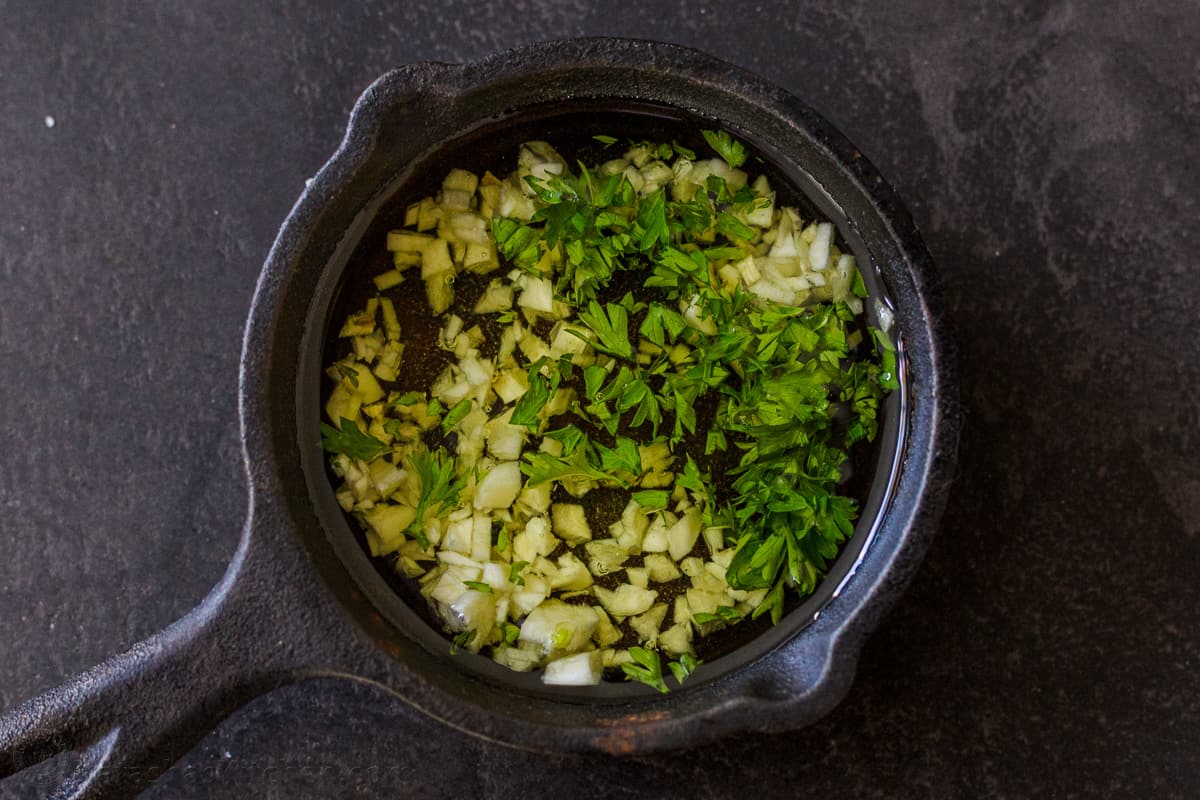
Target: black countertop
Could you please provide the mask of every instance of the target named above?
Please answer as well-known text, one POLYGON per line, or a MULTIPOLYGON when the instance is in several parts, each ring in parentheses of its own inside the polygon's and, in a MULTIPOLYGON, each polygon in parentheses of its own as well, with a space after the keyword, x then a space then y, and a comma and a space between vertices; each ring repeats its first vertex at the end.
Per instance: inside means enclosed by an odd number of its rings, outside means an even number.
MULTIPOLYGON (((1198 308, 1200 229, 1200 12, 1187 0, 1137 10, 1100 3, 960 4, 917 0, 871 4, 645 2, 618 13, 585 3, 293 4, 283 11, 225 0, 201 3, 4 3, 0 33, 0 395, 5 443, 0 482, 0 708, 7 708, 159 630, 197 603, 221 576, 237 542, 246 500, 238 442, 236 386, 242 327, 262 260, 303 183, 336 147, 355 96, 385 69, 420 59, 465 60, 523 42, 577 35, 629 35, 691 44, 755 71, 805 99, 855 141, 908 202, 939 266, 959 346, 966 416, 957 484, 940 534, 913 585, 865 648, 852 694, 826 720, 795 734, 742 737, 704 749, 629 760, 533 756, 484 743, 434 723, 370 688, 328 680, 280 689, 237 712, 147 790, 147 797, 727 797, 733 795, 883 797, 1195 797, 1200 790, 1200 442, 1198 308)), ((0 783, 0 798, 41 797, 70 764, 69 756, 0 783)))

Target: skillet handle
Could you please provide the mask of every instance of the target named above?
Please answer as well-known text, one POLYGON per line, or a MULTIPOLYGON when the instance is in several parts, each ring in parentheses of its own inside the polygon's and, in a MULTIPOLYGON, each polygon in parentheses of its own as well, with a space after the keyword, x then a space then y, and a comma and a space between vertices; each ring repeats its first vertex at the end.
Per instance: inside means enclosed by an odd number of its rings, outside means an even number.
POLYGON ((87 800, 131 796, 143 789, 232 712, 260 694, 306 676, 306 670, 297 666, 289 641, 287 614, 280 612, 278 598, 265 597, 237 576, 256 571, 244 570, 250 530, 222 582, 188 615, 127 651, 10 710, 0 718, 0 780, 63 752, 81 751, 82 762, 53 796, 56 800, 87 800))

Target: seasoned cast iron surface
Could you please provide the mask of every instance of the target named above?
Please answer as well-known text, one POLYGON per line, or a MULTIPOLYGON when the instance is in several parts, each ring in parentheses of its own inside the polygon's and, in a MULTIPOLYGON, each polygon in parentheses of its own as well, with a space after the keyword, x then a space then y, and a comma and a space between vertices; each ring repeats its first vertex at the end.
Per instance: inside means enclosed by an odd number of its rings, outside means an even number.
MULTIPOLYGON (((642 35, 693 45, 761 73, 809 102, 861 146, 909 204, 939 266, 960 348, 967 414, 958 484, 942 530, 912 588, 866 647, 852 694, 828 719, 799 733, 743 737, 712 749, 628 760, 523 755, 460 735, 363 686, 320 681, 278 691, 240 710, 146 793, 158 797, 529 796, 530 786, 554 784, 573 797, 720 797, 747 790, 785 798, 802 791, 870 797, 993 795, 1188 796, 1200 782, 1197 589, 1200 486, 1195 310, 1200 278, 1191 263, 1200 241, 1195 202, 1200 26, 1186 1, 1125 17, 1097 6, 1034 3, 976 10, 934 2, 823 6, 644 3, 620 16, 571 3, 440 4, 433 13, 415 5, 314 3, 279 12, 219 0, 205 5, 5 8, 1 174, 7 191, 0 227, 0 396, 7 440, 0 468, 0 707, 6 708, 162 628, 194 606, 220 577, 234 549, 246 500, 237 443, 236 374, 242 327, 262 259, 296 194, 337 144, 352 100, 381 71, 417 59, 463 60, 525 41, 576 34, 642 35)), ((0 784, 0 798, 38 797, 69 765, 69 757, 0 784)))

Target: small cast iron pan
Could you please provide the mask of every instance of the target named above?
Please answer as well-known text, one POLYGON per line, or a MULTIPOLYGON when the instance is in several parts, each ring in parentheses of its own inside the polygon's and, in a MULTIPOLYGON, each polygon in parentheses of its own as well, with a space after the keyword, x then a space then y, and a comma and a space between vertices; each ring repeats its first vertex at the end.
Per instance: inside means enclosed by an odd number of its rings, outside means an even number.
POLYGON ((928 255, 906 210, 862 155, 803 103, 752 75, 696 51, 639 40, 586 39, 525 46, 466 65, 417 64, 383 75, 358 100, 341 147, 310 183, 284 224, 261 273, 245 335, 240 377, 240 418, 251 501, 241 541, 227 575, 199 607, 164 631, 0 718, 0 779, 68 749, 82 752, 81 764, 56 797, 93 798, 130 795, 145 786, 237 707, 271 688, 310 677, 340 677, 372 683, 459 730, 508 745, 537 750, 628 754, 694 745, 738 731, 774 731, 806 726, 832 709, 850 687, 861 642, 910 578, 934 531, 952 476, 958 421, 952 358, 928 255), (894 307, 903 387, 888 400, 871 482, 857 530, 815 595, 793 606, 783 621, 742 646, 703 665, 685 686, 664 696, 638 684, 608 684, 592 689, 550 688, 475 655, 451 655, 447 641, 405 602, 366 553, 335 502, 318 443, 322 361, 342 290, 376 250, 397 205, 424 194, 450 165, 481 168, 512 155, 518 142, 537 137, 559 142, 585 132, 661 138, 718 125, 753 145, 777 185, 791 186, 792 200, 836 223, 841 243, 856 254, 874 300, 894 307))

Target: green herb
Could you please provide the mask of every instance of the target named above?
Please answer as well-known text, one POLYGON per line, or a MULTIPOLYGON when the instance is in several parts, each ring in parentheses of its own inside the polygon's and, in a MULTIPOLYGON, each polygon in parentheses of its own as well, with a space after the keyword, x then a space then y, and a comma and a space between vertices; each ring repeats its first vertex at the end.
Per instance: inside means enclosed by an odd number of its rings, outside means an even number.
POLYGON ((618 412, 626 411, 632 408, 637 408, 630 425, 635 428, 645 421, 650 421, 652 426, 652 436, 656 437, 658 433, 658 427, 662 419, 660 401, 648 383, 640 378, 630 382, 623 391, 617 403, 618 412))
POLYGON ((493 590, 491 586, 485 582, 479 581, 463 581, 464 585, 473 590, 478 592, 491 594, 493 590))
POLYGON ((683 158, 694 161, 696 159, 696 155, 695 151, 682 145, 677 142, 672 142, 672 148, 675 154, 683 158))
POLYGON ((661 188, 639 202, 634 231, 640 233, 638 240, 638 248, 644 251, 648 250, 656 244, 666 245, 669 240, 669 233, 666 215, 666 190, 661 188))
POLYGON ((864 299, 869 295, 860 271, 855 269, 853 280, 852 278, 851 291, 858 297, 864 299))
POLYGON ((715 225, 716 231, 724 236, 729 240, 734 242, 741 241, 749 241, 755 238, 757 234, 755 230, 744 223, 731 214, 724 212, 718 215, 715 225))
POLYGON ((708 283, 708 275, 707 260, 701 251, 685 252, 673 247, 665 247, 658 253, 655 262, 657 266, 670 272, 677 276, 676 286, 685 285, 689 282, 695 285, 706 287, 708 283), (682 277, 684 281, 677 281, 682 277))
POLYGON ((436 398, 432 398, 429 402, 426 409, 426 415, 432 417, 440 417, 445 411, 444 407, 440 401, 436 398))
POLYGON ((687 325, 682 315, 672 309, 666 307, 660 303, 652 302, 648 306, 646 315, 639 329, 640 334, 653 343, 664 348, 668 342, 673 342, 686 329, 687 325))
POLYGON ((751 619, 756 619, 765 614, 769 613, 773 624, 778 624, 782 617, 783 603, 783 591, 784 583, 783 579, 779 579, 774 585, 760 604, 751 614, 751 619))
POLYGON ((684 653, 678 661, 673 661, 668 663, 668 667, 678 683, 682 684, 695 670, 701 662, 690 654, 684 653))
POLYGON ((618 140, 614 137, 606 135, 595 135, 591 138, 607 146, 615 143, 618 140))
POLYGON ((511 645, 515 644, 519 638, 520 628, 512 623, 504 622, 501 627, 503 639, 506 644, 511 645))
POLYGON ((511 564, 509 572, 509 581, 514 584, 521 586, 525 585, 524 578, 520 575, 524 569, 529 566, 529 562, 525 561, 516 561, 511 564))
POLYGON ((495 217, 492 222, 492 231, 501 254, 512 261, 519 267, 528 270, 532 268, 540 257, 539 242, 541 238, 539 231, 514 219, 495 217))
POLYGON ((693 615, 695 621, 702 624, 714 622, 722 622, 730 624, 735 624, 742 619, 742 615, 733 608, 729 606, 718 606, 716 613, 700 612, 693 615))
POLYGON ((412 406, 422 401, 425 397, 424 393, 415 391, 408 391, 398 396, 389 402, 392 407, 406 406, 412 406))
POLYGON ((665 509, 668 506, 670 498, 670 490, 644 490, 632 493, 632 498, 647 511, 657 511, 665 509))
POLYGON ((542 452, 534 453, 526 452, 520 469, 527 476, 530 487, 550 480, 579 480, 592 479, 607 485, 628 486, 625 481, 589 461, 584 451, 579 449, 569 457, 560 457, 542 452))
MULTIPOLYGON (((725 510, 738 544, 725 576, 733 589, 768 589, 766 599, 754 611, 755 617, 769 613, 774 620, 781 616, 785 580, 803 594, 811 592, 846 538, 853 534, 857 504, 837 492, 850 443, 875 436, 878 403, 890 376, 886 353, 891 341, 876 342, 881 365, 850 359, 846 322, 854 316, 841 304, 827 304, 801 309, 767 306, 747 313, 739 347, 745 375, 737 391, 728 393, 724 407, 724 435, 743 451, 740 464, 732 471, 731 501, 725 510), (847 407, 850 413, 842 431, 833 419, 847 407)), ((716 342, 704 352, 707 359, 721 344, 716 342)))
POLYGON ((667 693, 668 689, 664 680, 660 658, 658 653, 649 651, 641 647, 635 646, 628 649, 628 653, 635 663, 625 663, 621 665, 622 669, 627 679, 641 682, 654 688, 663 693, 667 693))
POLYGON ((885 389, 893 390, 899 388, 899 381, 896 372, 896 353, 895 348, 887 334, 877 328, 871 328, 871 332, 875 342, 881 361, 878 377, 879 385, 885 389))
POLYGON ((459 648, 465 648, 470 646, 476 636, 476 631, 472 628, 459 633, 452 638, 451 654, 456 654, 459 648))
POLYGON ((622 365, 613 377, 611 381, 596 395, 595 400, 602 403, 619 397, 625 389, 635 378, 635 372, 628 366, 622 365))
MULTIPOLYGON (((632 359, 632 347, 628 335, 628 312, 621 304, 609 303, 602 307, 594 300, 589 303, 587 311, 580 311, 578 317, 596 334, 598 341, 584 339, 596 349, 614 356, 626 359, 632 359)), ((583 339, 584 337, 572 329, 567 330, 583 339)))
POLYGON ((343 417, 340 420, 341 430, 325 423, 321 423, 320 428, 322 435, 322 448, 331 453, 341 453, 367 462, 390 450, 388 445, 361 430, 355 422, 343 417))
POLYGON ((588 440, 586 436, 578 427, 573 424, 569 424, 563 428, 547 432, 543 435, 561 442, 563 446, 563 456, 571 456, 580 445, 582 443, 586 444, 588 440))
POLYGON ((420 451, 410 454, 409 461, 420 482, 420 491, 414 520, 409 529, 422 548, 429 548, 429 543, 424 531, 424 520, 427 514, 443 509, 449 509, 457 505, 459 497, 467 482, 467 476, 455 478, 455 460, 440 447, 436 452, 420 451))
POLYGON ((729 133, 723 130, 703 130, 702 134, 706 141, 727 163, 731 167, 736 169, 746 161, 746 151, 744 146, 739 142, 731 137, 729 133))
POLYGON ((352 387, 357 389, 359 385, 358 370, 347 364, 338 362, 335 366, 340 375, 349 382, 352 387))
POLYGON ((552 388, 549 381, 540 373, 540 362, 531 366, 528 375, 528 389, 517 401, 510 419, 510 424, 521 425, 536 429, 540 424, 539 414, 549 400, 552 393, 552 388))
POLYGON ((465 398, 460 401, 446 414, 441 423, 441 429, 443 434, 447 434, 465 418, 472 408, 472 398, 465 398))
POLYGON ((682 488, 687 489, 703 494, 707 492, 705 481, 699 470, 699 468, 692 456, 688 453, 686 464, 682 475, 676 477, 676 484, 682 488))
POLYGON ((694 433, 696 429, 695 401, 696 391, 674 391, 674 402, 675 426, 671 441, 678 442, 682 440, 686 432, 694 433))
POLYGON ((625 472, 637 475, 641 474, 641 463, 639 450, 637 444, 632 439, 620 436, 617 440, 617 446, 611 449, 599 444, 595 445, 601 457, 601 467, 611 472, 625 472))
POLYGON ((599 394, 602 385, 609 373, 605 368, 597 365, 590 365, 584 368, 585 393, 588 398, 592 398, 599 394))
POLYGON ((701 251, 709 261, 718 261, 729 260, 734 261, 742 259, 745 255, 745 251, 740 247, 726 245, 722 246, 707 248, 701 251))

